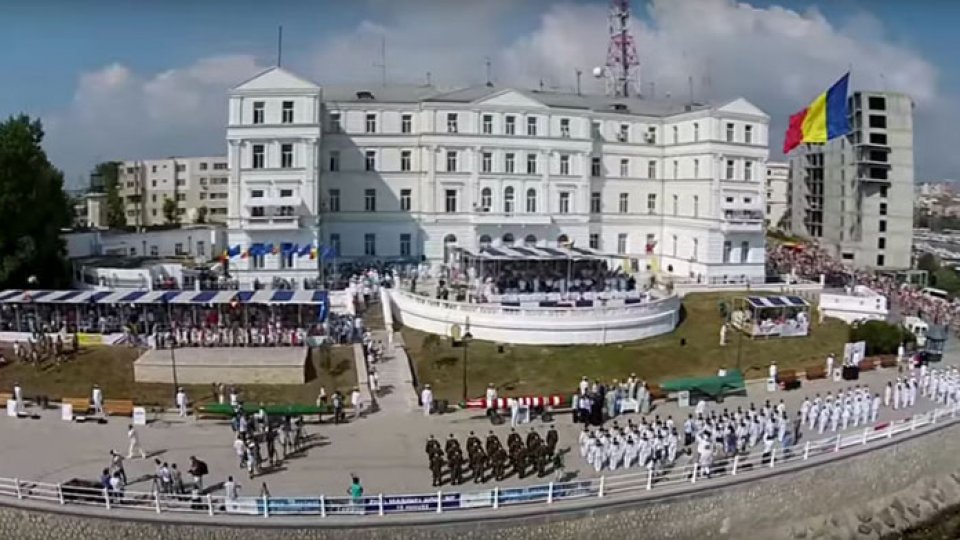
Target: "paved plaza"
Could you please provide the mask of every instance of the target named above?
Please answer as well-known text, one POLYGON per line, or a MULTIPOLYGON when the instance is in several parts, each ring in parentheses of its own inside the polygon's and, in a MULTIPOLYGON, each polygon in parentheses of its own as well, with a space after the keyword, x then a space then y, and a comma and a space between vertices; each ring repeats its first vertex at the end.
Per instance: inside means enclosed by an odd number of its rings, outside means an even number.
MULTIPOLYGON (((128 490, 152 491, 153 455, 186 471, 192 454, 207 462, 211 472, 205 484, 215 485, 233 474, 241 485, 243 495, 259 494, 261 482, 266 482, 272 495, 343 495, 353 473, 359 475, 368 494, 433 492, 424 449, 425 440, 431 433, 441 440, 454 433, 462 443, 471 429, 482 437, 492 429, 504 442, 511 428, 507 424, 494 427, 479 411, 464 411, 426 418, 418 411, 411 411, 402 400, 388 397, 382 401, 383 410, 346 424, 307 424, 307 433, 313 436, 308 449, 301 455, 288 459, 278 468, 248 481, 245 471, 240 470, 232 447, 233 433, 226 421, 182 419, 166 414, 139 429, 140 439, 150 458, 127 460, 126 471, 132 483, 128 490)), ((102 469, 108 466, 110 448, 126 453, 128 419, 112 417, 107 424, 65 422, 60 419, 59 410, 47 410, 37 419, 0 418, 0 454, 0 476, 49 482, 62 482, 74 478, 96 479, 102 469)), ((732 397, 709 408, 731 408, 784 399, 792 419, 804 398, 852 387, 854 383, 814 381, 795 391, 767 393, 762 382, 749 382, 746 397, 732 397)), ((565 461, 568 475, 585 479, 596 475, 575 449, 580 426, 572 423, 571 415, 564 413, 554 419, 560 435, 559 448, 572 448, 565 461)), ((933 403, 920 396, 915 407, 896 411, 881 407, 880 422, 903 419, 932 409, 933 403)), ((898 376, 896 368, 864 373, 856 384, 865 384, 882 395, 883 386, 898 376)), ((680 424, 693 408, 680 410, 675 402, 657 404, 651 415, 671 416, 680 424)), ((520 481, 514 475, 500 483, 505 486, 547 482, 532 475, 520 481)), ((958 353, 953 349, 937 367, 957 364, 958 353)), ((531 424, 520 427, 521 434, 533 427, 545 433, 546 426, 536 418, 531 424)), ((799 443, 831 436, 804 432, 799 443)), ((444 486, 448 490, 470 490, 478 488, 471 482, 458 487, 444 486)), ((640 418, 636 413, 619 417, 621 423, 632 417, 636 423, 640 418)))

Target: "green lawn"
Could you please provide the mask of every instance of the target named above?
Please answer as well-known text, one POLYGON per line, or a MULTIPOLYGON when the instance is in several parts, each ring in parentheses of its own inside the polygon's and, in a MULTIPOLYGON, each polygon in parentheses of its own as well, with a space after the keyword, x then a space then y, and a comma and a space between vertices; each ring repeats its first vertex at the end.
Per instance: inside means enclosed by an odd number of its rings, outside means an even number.
MULTIPOLYGON (((13 363, 0 368, 0 391, 10 392, 15 382, 19 382, 28 398, 38 395, 47 395, 53 400, 63 397, 89 397, 93 383, 103 387, 105 399, 133 399, 136 404, 151 406, 158 405, 172 406, 174 390, 171 384, 149 383, 135 383, 133 364, 139 354, 139 350, 123 346, 94 346, 81 349, 79 357, 56 368, 49 359, 39 370, 29 365, 13 363)), ((313 349, 307 374, 316 374, 304 385, 241 385, 243 398, 249 402, 280 403, 314 403, 322 385, 330 395, 336 388, 347 394, 357 383, 352 347, 335 347, 321 350, 313 349)), ((211 385, 185 385, 188 396, 195 402, 212 400, 211 385)), ((7 359, 13 359, 12 349, 4 346, 4 353, 7 359)), ((231 381, 222 381, 228 385, 231 381)))
MULTIPOLYGON (((719 367, 736 368, 739 348, 740 365, 748 378, 765 377, 770 360, 776 360, 781 370, 821 364, 830 351, 841 357, 848 327, 841 322, 827 319, 823 325, 815 324, 809 337, 760 340, 741 339, 735 331, 728 332, 728 346, 719 348, 719 328, 722 320, 718 307, 720 299, 730 301, 743 293, 688 295, 684 300, 685 317, 674 333, 638 342, 603 346, 506 346, 502 354, 498 353, 496 344, 474 340, 469 347, 468 382, 470 397, 480 397, 489 382, 497 385, 501 393, 515 395, 567 393, 573 391, 582 376, 604 380, 623 379, 634 373, 646 380, 655 382, 677 376, 714 374, 719 367)), ((402 332, 420 381, 431 384, 438 398, 459 401, 462 393, 463 348, 452 348, 449 339, 427 338, 427 334, 404 328, 402 332)))

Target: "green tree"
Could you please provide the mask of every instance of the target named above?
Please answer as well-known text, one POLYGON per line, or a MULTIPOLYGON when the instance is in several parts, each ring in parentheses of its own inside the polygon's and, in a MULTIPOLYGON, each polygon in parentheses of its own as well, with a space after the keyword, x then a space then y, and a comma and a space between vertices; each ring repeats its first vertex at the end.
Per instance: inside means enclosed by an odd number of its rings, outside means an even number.
POLYGON ((71 226, 72 210, 63 187, 63 175, 49 161, 41 145, 44 135, 41 122, 21 114, 0 123, 0 224, 0 288, 22 288, 27 286, 31 276, 35 276, 40 287, 49 288, 65 286, 69 283, 70 274, 65 257, 65 247, 60 235, 62 230, 71 226))
POLYGON ((205 224, 207 220, 208 208, 205 206, 201 206, 197 209, 196 224, 205 224))
POLYGON ((95 165, 94 174, 102 178, 103 185, 107 196, 107 215, 106 213, 107 226, 112 229, 118 229, 123 228, 127 225, 124 207, 123 200, 119 193, 119 162, 105 162, 95 165))
POLYGON ((177 203, 174 199, 166 198, 163 203, 162 210, 164 216, 167 224, 171 224, 171 225, 179 223, 179 219, 177 203))
POLYGON ((920 256, 917 262, 917 268, 920 270, 924 270, 932 274, 941 268, 936 257, 930 253, 925 253, 920 256))
POLYGON ((866 355, 892 354, 897 352, 898 346, 902 343, 911 343, 915 341, 915 336, 901 326, 881 321, 868 321, 850 326, 849 337, 849 342, 866 341, 866 355))

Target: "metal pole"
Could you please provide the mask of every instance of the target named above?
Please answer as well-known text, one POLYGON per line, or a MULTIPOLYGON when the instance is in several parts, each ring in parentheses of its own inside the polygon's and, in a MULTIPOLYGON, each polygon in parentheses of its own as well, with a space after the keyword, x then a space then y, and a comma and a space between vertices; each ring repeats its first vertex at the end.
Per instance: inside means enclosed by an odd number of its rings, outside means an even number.
POLYGON ((731 474, 732 476, 736 476, 738 470, 739 462, 740 455, 738 453, 734 458, 731 474))
POLYGON ((653 472, 652 468, 648 470, 648 472, 646 488, 648 491, 652 489, 653 472))
POLYGON ((499 486, 495 486, 495 487, 493 491, 493 508, 498 510, 499 506, 499 486))
POLYGON ((212 495, 208 494, 207 495, 207 499, 208 513, 211 516, 215 515, 214 514, 214 508, 212 499, 212 495))
POLYGON ((776 448, 773 448, 771 452, 771 457, 769 467, 772 468, 775 466, 776 456, 776 448))
POLYGON ((864 431, 862 440, 862 444, 866 445, 868 441, 869 429, 870 428, 865 428, 864 431))
MULTIPOLYGON (((176 345, 174 340, 171 338, 170 349, 171 364, 173 385, 174 391, 174 396, 175 400, 179 389, 177 374, 175 352, 176 345)), ((171 337, 173 337, 172 314, 172 309, 168 299, 167 301, 168 327, 171 333, 171 337)))
POLYGON ((324 495, 320 495, 320 514, 322 518, 326 517, 325 497, 324 495))
POLYGON ((23 497, 20 484, 19 479, 14 479, 15 487, 16 491, 16 495, 18 499, 22 499, 23 497))
POLYGON ((161 507, 160 503, 159 492, 156 490, 154 490, 155 508, 157 514, 161 513, 161 507))
POLYGON ((384 494, 380 493, 378 499, 378 505, 379 515, 382 516, 384 515, 384 504, 383 495, 384 494))
POLYGON ((62 485, 58 483, 57 485, 59 501, 61 505, 65 505, 65 501, 62 489, 62 485))
POLYGON ((695 483, 697 478, 699 468, 698 464, 700 463, 696 462, 694 464, 692 477, 691 478, 691 483, 695 483))
POLYGON ((263 505, 264 506, 263 511, 263 517, 268 519, 269 515, 269 509, 268 498, 266 494, 265 493, 262 497, 263 505))
POLYGON ((468 396, 468 392, 467 369, 468 359, 469 339, 462 339, 464 350, 462 372, 462 401, 466 403, 468 396))
POLYGON ((552 505, 553 500, 554 482, 551 481, 548 485, 547 503, 552 505))
POLYGON ((600 481, 598 493, 599 498, 604 496, 605 479, 605 476, 601 476, 600 481))
POLYGON ((437 505, 436 512, 438 513, 442 513, 442 490, 438 490, 437 495, 437 505))
POLYGON ((809 458, 810 444, 809 440, 805 445, 804 451, 804 455, 803 459, 806 460, 809 458))

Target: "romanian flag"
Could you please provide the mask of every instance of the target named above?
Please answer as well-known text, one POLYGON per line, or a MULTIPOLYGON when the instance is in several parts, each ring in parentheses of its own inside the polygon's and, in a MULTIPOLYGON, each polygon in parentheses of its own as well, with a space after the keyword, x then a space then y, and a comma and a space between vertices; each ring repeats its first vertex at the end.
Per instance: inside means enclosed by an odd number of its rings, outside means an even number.
POLYGON ((820 95, 805 109, 790 116, 788 128, 786 132, 783 148, 784 154, 788 153, 794 148, 804 143, 821 144, 840 136, 847 134, 850 130, 847 111, 847 99, 849 75, 849 71, 825 92, 820 95))

